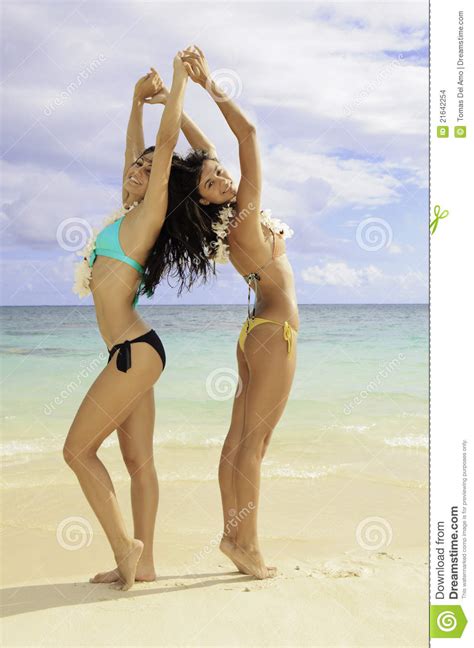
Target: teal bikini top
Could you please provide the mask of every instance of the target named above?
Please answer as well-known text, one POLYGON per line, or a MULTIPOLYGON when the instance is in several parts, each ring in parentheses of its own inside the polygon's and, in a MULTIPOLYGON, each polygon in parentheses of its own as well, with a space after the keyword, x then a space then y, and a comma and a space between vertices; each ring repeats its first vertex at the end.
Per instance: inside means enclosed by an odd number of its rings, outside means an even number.
MULTIPOLYGON (((95 249, 91 252, 89 260, 89 268, 93 265, 97 256, 103 256, 116 259, 131 266, 142 276, 144 272, 144 267, 136 261, 125 254, 120 244, 119 235, 121 225, 125 216, 123 216, 107 226, 97 235, 95 249)), ((133 300, 133 307, 135 307, 138 299, 141 283, 133 300)))

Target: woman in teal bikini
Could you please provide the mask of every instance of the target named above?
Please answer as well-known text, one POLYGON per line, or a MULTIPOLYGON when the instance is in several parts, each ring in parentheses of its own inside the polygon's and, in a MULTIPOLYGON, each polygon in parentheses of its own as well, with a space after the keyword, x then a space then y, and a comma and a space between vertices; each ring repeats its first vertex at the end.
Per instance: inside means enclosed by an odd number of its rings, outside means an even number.
POLYGON ((137 83, 128 130, 123 183, 123 198, 126 208, 111 218, 109 224, 85 247, 85 260, 79 265, 76 275, 76 292, 82 295, 92 291, 99 330, 109 351, 109 361, 87 393, 71 425, 64 447, 64 458, 77 476, 84 493, 99 520, 112 547, 117 567, 94 578, 94 582, 110 582, 120 580, 121 589, 128 590, 135 580, 152 580, 156 578, 153 559, 153 536, 158 500, 158 484, 153 459, 154 396, 153 385, 159 378, 166 364, 165 352, 159 336, 139 315, 135 307, 138 296, 147 280, 147 294, 151 295, 156 284, 149 278, 150 259, 169 211, 168 196, 168 181, 173 153, 181 127, 193 147, 211 146, 194 124, 183 113, 183 101, 188 76, 183 64, 181 51, 174 60, 173 82, 169 94, 154 70, 137 83), (131 494, 134 525, 133 537, 127 532, 109 474, 96 454, 102 443, 116 428, 121 450, 131 478, 131 494), (166 103, 154 147, 144 151, 141 117, 143 104, 147 103, 166 103))

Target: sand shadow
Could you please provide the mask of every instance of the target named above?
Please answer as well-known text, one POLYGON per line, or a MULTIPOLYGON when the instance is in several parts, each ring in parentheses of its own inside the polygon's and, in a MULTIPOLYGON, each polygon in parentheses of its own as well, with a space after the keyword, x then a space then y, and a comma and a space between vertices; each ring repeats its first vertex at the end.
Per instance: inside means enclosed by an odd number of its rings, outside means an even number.
POLYGON ((236 572, 216 572, 191 575, 162 576, 152 583, 137 583, 132 590, 124 592, 111 588, 110 584, 96 584, 88 582, 58 583, 52 583, 41 585, 30 585, 7 588, 0 590, 2 603, 1 607, 0 618, 52 608, 56 608, 90 603, 103 602, 127 598, 136 598, 144 596, 196 589, 240 582, 244 583, 256 579, 236 572), (195 583, 181 583, 166 587, 155 587, 159 581, 182 581, 187 579, 200 581, 195 583), (232 574, 232 578, 221 578, 232 574), (209 580, 198 580, 204 578, 209 580))

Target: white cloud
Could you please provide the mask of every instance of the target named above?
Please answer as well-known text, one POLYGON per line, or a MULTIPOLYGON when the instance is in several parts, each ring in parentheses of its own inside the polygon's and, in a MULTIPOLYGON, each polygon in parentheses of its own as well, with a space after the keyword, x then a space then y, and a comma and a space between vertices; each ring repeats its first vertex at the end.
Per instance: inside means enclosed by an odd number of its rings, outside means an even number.
POLYGON ((353 228, 358 226, 360 221, 351 219, 353 220, 350 220, 346 221, 341 225, 344 227, 349 228, 353 228))
POLYGON ((408 271, 395 276, 391 278, 394 283, 398 284, 400 293, 398 293, 402 296, 410 297, 420 292, 420 289, 425 291, 426 295, 428 293, 429 283, 426 273, 418 270, 409 269, 408 271))
POLYGON ((328 287, 336 288, 345 299, 357 297, 357 301, 364 303, 365 300, 373 301, 392 302, 397 301, 420 302, 426 301, 428 288, 428 280, 426 272, 411 268, 402 272, 389 274, 372 265, 359 268, 351 267, 344 261, 330 261, 320 265, 310 266, 301 271, 301 276, 306 284, 315 285, 321 288, 328 287))
POLYGON ((300 152, 282 145, 278 145, 266 154, 265 167, 270 176, 275 182, 277 178, 288 184, 293 184, 292 191, 297 193, 301 190, 297 187, 312 179, 325 182, 330 188, 331 192, 326 203, 333 207, 338 207, 346 205, 361 207, 371 207, 393 203, 399 200, 403 187, 401 182, 385 170, 383 164, 359 159, 343 159, 333 156, 300 152))
POLYGON ((352 287, 358 287, 368 283, 374 283, 382 278, 382 273, 378 268, 372 265, 358 269, 350 267, 346 262, 342 261, 336 262, 329 262, 321 266, 315 265, 302 270, 302 276, 305 281, 312 284, 321 285, 352 287))
POLYGON ((403 251, 401 246, 393 243, 391 243, 388 247, 387 249, 389 254, 396 255, 403 253, 401 252, 403 251))

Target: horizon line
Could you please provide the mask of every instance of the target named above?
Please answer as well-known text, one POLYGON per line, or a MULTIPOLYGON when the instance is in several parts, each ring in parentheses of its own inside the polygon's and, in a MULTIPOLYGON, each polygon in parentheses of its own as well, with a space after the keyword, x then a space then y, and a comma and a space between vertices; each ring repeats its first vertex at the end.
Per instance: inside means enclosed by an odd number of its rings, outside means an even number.
MULTIPOLYGON (((357 306, 364 305, 371 306, 375 305, 379 306, 400 305, 429 305, 429 302, 342 302, 299 302, 298 306, 314 305, 317 306, 357 306)), ((33 307, 55 307, 94 308, 94 304, 1 304, 0 308, 33 307)), ((141 307, 147 308, 164 306, 183 307, 203 306, 207 307, 228 306, 245 306, 245 303, 233 303, 211 304, 207 303, 185 304, 163 303, 157 304, 142 304, 141 307)))

